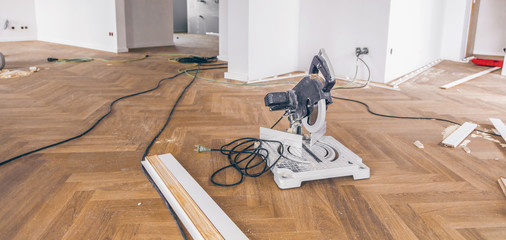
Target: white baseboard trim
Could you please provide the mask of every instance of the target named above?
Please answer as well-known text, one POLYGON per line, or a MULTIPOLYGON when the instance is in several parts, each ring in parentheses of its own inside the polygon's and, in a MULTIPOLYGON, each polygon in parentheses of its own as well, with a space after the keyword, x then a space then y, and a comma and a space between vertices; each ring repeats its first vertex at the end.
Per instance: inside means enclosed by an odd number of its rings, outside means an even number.
POLYGON ((129 49, 136 48, 157 47, 168 46, 173 46, 175 45, 173 41, 164 41, 160 42, 143 42, 139 43, 127 44, 127 48, 129 49))
POLYGON ((249 80, 248 76, 244 74, 235 73, 231 72, 225 72, 224 77, 227 79, 235 80, 239 81, 248 82, 249 80))

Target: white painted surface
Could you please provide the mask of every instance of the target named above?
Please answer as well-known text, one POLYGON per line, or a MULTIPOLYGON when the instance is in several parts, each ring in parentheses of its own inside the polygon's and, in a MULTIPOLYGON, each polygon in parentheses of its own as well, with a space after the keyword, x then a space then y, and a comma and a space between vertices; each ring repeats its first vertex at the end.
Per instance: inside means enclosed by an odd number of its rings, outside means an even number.
MULTIPOLYGON (((300 0, 300 19, 298 57, 298 70, 308 71, 309 65, 313 56, 317 54, 319 48, 324 48, 332 63, 336 76, 352 78, 355 72, 355 47, 369 47, 370 54, 363 56, 364 61, 368 63, 372 71, 371 80, 377 82, 385 82, 384 75, 386 52, 390 0, 362 0, 358 1, 338 0, 300 0)), ((357 79, 367 80, 367 69, 360 64, 357 79)))
POLYGON ((228 2, 228 56, 228 70, 225 74, 225 78, 227 78, 242 81, 248 81, 248 59, 249 53, 248 49, 249 43, 249 27, 249 0, 233 0, 228 2))
MULTIPOLYGON (((297 71, 298 45, 299 5, 298 1, 288 0, 256 0, 254 1, 249 1, 249 14, 248 49, 249 53, 248 68, 248 79, 256 79, 297 71)), ((317 50, 313 55, 318 53, 317 50)))
POLYGON ((474 54, 487 55, 502 56, 504 55, 503 48, 506 48, 506 0, 481 0, 479 9, 475 41, 474 50, 474 54))
MULTIPOLYGON (((177 180, 214 226, 225 239, 248 239, 244 234, 218 205, 175 158, 170 153, 158 156, 167 168, 177 180)), ((143 161, 143 166, 149 165, 149 161, 143 161)), ((154 179, 151 171, 150 176, 154 179)), ((158 183, 157 186, 161 189, 158 183)), ((163 186, 166 188, 162 182, 163 186)))
POLYGON ((478 125, 473 123, 467 122, 461 125, 461 126, 445 139, 442 142, 443 145, 452 147, 456 147, 471 133, 475 130, 477 126, 478 125))
POLYGON ((162 194, 174 211, 183 224, 186 229, 194 239, 204 239, 200 233, 197 228, 192 222, 191 220, 177 200, 176 198, 170 191, 164 183, 161 177, 157 174, 155 169, 152 166, 147 160, 140 161, 146 171, 158 188, 162 194))
POLYGON ((441 54, 441 41, 443 33, 444 12, 445 2, 438 0, 413 0, 409 1, 401 0, 391 0, 390 14, 388 36, 388 52, 386 60, 385 83, 404 75, 440 58, 441 54))
MULTIPOLYGON (((363 58, 372 67, 372 81, 383 82, 386 48, 389 5, 390 0, 363 0, 359 1, 333 0, 307 0, 291 1, 287 0, 269 1, 265 0, 249 1, 239 0, 228 2, 228 36, 227 40, 228 44, 229 69, 225 76, 237 80, 253 80, 295 71, 307 71, 313 56, 317 54, 320 48, 325 48, 333 64, 336 75, 341 76, 353 77, 356 62, 354 52, 355 47, 369 47, 371 53, 363 58)), ((357 79, 367 79, 367 72, 365 67, 361 66, 357 79)))
POLYGON ((116 33, 117 43, 117 52, 128 52, 127 44, 126 27, 125 5, 125 1, 123 0, 115 0, 116 6, 116 29, 117 35, 116 33))
POLYGON ((126 32, 127 48, 133 48, 150 47, 174 45, 173 38, 173 21, 172 0, 146 0, 142 1, 134 0, 125 0, 126 32))
POLYGON ((468 37, 470 20, 472 5, 473 0, 445 0, 444 11, 443 31, 441 47, 441 58, 451 60, 463 60, 466 56, 467 41, 468 37))
POLYGON ((505 52, 504 58, 502 70, 501 75, 506 76, 506 67, 504 63, 505 61, 506 63, 506 54, 505 52))
POLYGON ((35 5, 34 0, 0 0, 0 41, 16 41, 37 40, 37 27, 35 15, 35 5), (6 20, 9 20, 9 28, 4 30, 4 24, 6 20), (29 29, 21 29, 21 26, 27 26, 29 29), (15 30, 11 29, 11 25, 15 27, 15 30))
POLYGON ((455 86, 466 82, 473 79, 484 75, 489 73, 500 69, 500 67, 494 67, 477 73, 449 83, 442 86, 439 88, 446 89, 447 89, 455 86))
POLYGON ((35 4, 38 35, 39 40, 82 47, 112 52, 118 52, 118 48, 116 20, 116 0, 95 0, 79 1, 57 0, 35 0, 35 4), (114 36, 109 36, 108 32, 113 32, 114 36))
POLYGON ((500 119, 496 118, 489 118, 489 119, 500 134, 506 143, 506 126, 500 119))
POLYGON ((220 1, 219 10, 219 54, 218 59, 224 61, 228 61, 228 0, 222 0, 220 1))
POLYGON ((174 24, 174 32, 179 33, 184 33, 188 32, 187 17, 187 0, 173 0, 173 4, 174 24))

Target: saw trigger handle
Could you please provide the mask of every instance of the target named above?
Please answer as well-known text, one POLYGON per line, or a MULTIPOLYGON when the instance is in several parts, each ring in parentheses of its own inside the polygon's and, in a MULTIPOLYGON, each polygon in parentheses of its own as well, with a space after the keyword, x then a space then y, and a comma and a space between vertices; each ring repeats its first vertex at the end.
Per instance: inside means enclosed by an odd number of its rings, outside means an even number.
POLYGON ((323 76, 325 80, 325 82, 322 90, 325 92, 330 92, 330 91, 333 87, 335 83, 335 78, 332 65, 327 55, 326 54, 324 49, 320 49, 318 55, 314 56, 309 70, 309 74, 315 74, 322 73, 323 76))

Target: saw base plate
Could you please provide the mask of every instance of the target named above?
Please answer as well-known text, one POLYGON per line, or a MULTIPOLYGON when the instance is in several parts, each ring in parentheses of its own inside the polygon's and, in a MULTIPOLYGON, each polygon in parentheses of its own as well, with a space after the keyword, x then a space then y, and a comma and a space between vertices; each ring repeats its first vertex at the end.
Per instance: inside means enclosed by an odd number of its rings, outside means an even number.
MULTIPOLYGON (((354 180, 365 179, 370 177, 370 168, 363 164, 361 158, 331 136, 324 136, 311 146, 309 141, 302 140, 302 136, 297 140, 297 135, 270 129, 262 128, 260 132, 260 138, 263 139, 277 140, 283 142, 284 149, 283 156, 273 168, 271 169, 274 175, 274 179, 280 189, 284 189, 300 187, 302 182, 316 180, 348 176, 353 176, 354 180), (287 134, 292 135, 287 142, 287 134), (300 145, 296 142, 300 140, 300 145)), ((269 166, 280 156, 280 147, 278 143, 268 143, 265 147, 269 152, 269 166)))

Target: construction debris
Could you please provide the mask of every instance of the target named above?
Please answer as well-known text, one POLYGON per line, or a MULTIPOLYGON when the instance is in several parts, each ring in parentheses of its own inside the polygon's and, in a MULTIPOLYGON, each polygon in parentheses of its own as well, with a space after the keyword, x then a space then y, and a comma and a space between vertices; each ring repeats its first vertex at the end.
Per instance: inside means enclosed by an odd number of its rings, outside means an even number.
POLYGON ((489 119, 500 134, 506 143, 506 126, 500 119, 494 118, 489 118, 489 119))
POLYGON ((472 141, 470 140, 466 139, 468 140, 464 140, 460 145, 460 146, 466 153, 470 154, 471 152, 470 148, 466 145, 470 142, 472 141))
POLYGON ((4 69, 0 71, 0 78, 12 78, 28 76, 32 74, 33 72, 37 72, 40 71, 40 68, 33 66, 31 67, 29 67, 29 71, 18 70, 14 70, 4 69))
POLYGON ((452 125, 444 129, 441 133, 443 137, 443 139, 445 139, 456 130, 458 129, 460 125, 452 125))
POLYGON ((416 140, 413 144, 419 148, 422 149, 424 148, 424 145, 418 140, 416 140))
POLYGON ((505 196, 506 196, 506 178, 504 177, 500 177, 498 180, 498 182, 505 196))
POLYGON ((475 130, 477 126, 478 125, 473 123, 467 122, 463 124, 456 130, 446 138, 442 141, 442 144, 446 146, 452 147, 456 147, 470 134, 475 130))

